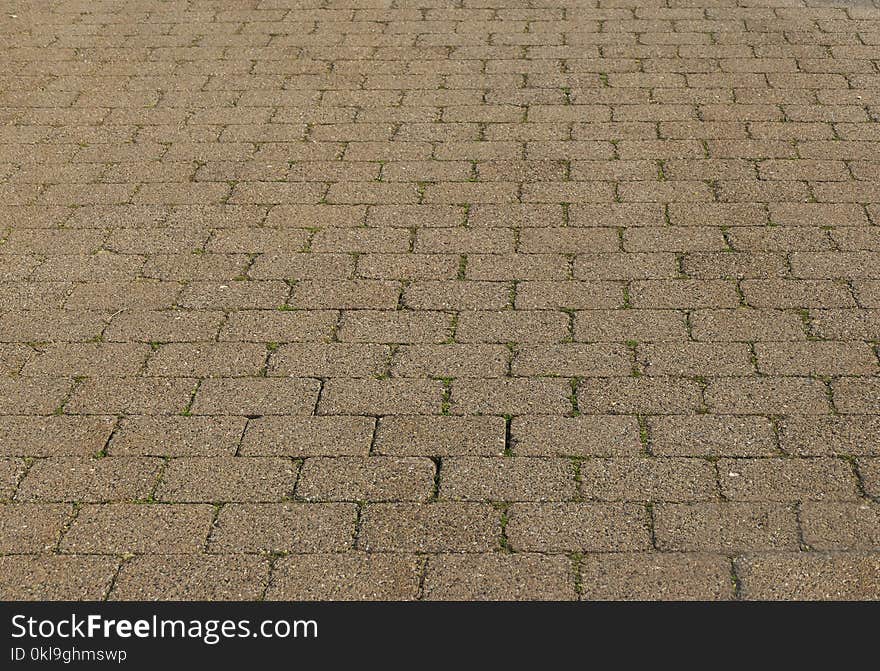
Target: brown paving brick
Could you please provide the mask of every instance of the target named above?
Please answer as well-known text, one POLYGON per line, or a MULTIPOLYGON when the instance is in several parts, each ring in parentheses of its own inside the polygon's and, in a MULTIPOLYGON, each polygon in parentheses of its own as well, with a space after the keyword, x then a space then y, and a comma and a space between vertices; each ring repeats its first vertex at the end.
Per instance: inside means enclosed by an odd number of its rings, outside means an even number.
POLYGON ((810 342, 806 343, 756 343, 755 348, 759 372, 771 375, 870 375, 878 372, 878 361, 868 344, 857 342, 810 342))
POLYGON ((653 508, 655 534, 658 548, 663 551, 680 552, 738 552, 798 549, 798 534, 795 507, 784 504, 724 502, 720 503, 658 503, 653 508))
POLYGON ((624 342, 628 340, 643 341, 679 341, 687 339, 685 313, 671 310, 586 310, 576 313, 574 329, 574 339, 578 341, 597 342, 624 342))
POLYGON ((802 506, 800 516, 805 541, 812 549, 833 551, 838 550, 875 550, 880 544, 880 507, 875 503, 863 501, 855 502, 808 502, 802 506))
POLYGON ((691 319, 693 336, 696 340, 724 342, 747 341, 794 341, 805 340, 806 336, 801 319, 796 313, 790 311, 742 308, 733 310, 698 310, 693 313, 691 319))
POLYGON ((161 463, 158 459, 135 457, 109 457, 101 459, 67 457, 40 459, 33 463, 19 487, 16 496, 16 500, 45 502, 60 501, 99 502, 144 499, 151 493, 156 483, 161 463))
POLYGON ((742 584, 742 594, 745 599, 766 600, 877 600, 880 596, 880 565, 875 554, 780 553, 749 555, 736 559, 736 570, 742 584))
POLYGON ((527 500, 555 501, 571 499, 575 491, 574 467, 568 460, 555 458, 537 458, 513 457, 502 459, 471 457, 451 457, 443 461, 440 476, 440 498, 447 500, 483 500, 494 501, 527 500))
POLYGON ((241 442, 240 453, 244 455, 285 455, 298 457, 321 456, 364 456, 369 452, 375 420, 365 417, 346 417, 342 416, 326 417, 280 417, 270 416, 250 420, 241 442))
POLYGON ((240 342, 289 342, 321 340, 328 340, 338 319, 336 311, 310 311, 246 310, 230 314, 219 335, 220 340, 240 342))
POLYGON ((505 378, 485 380, 476 380, 463 378, 452 383, 451 404, 451 413, 461 415, 484 414, 562 414, 571 411, 571 386, 567 380, 554 378, 505 378))
POLYGON ((103 449, 111 435, 116 419, 111 417, 25 416, 0 416, 0 452, 4 455, 29 456, 37 457, 75 455, 84 456, 98 453, 103 449))
POLYGON ((259 599, 268 580, 269 566, 267 559, 249 555, 142 555, 125 562, 114 580, 110 598, 114 600, 163 600, 242 601, 259 599))
POLYGON ((511 366, 512 374, 518 376, 550 375, 555 376, 600 376, 629 375, 632 365, 631 356, 625 346, 606 344, 577 344, 571 343, 555 345, 523 345, 516 350, 511 366))
POLYGON ((299 503, 278 503, 274 504, 231 504, 223 507, 217 519, 208 546, 209 552, 241 552, 245 553, 290 552, 339 552, 350 548, 355 532, 356 507, 352 503, 334 503, 307 504, 299 503))
MULTIPOLYGON (((332 377, 355 378, 380 376, 386 372, 391 351, 386 345, 358 343, 290 343, 282 346, 272 353, 268 368, 268 375, 275 376, 280 375, 294 377, 332 377)), ((263 348, 263 357, 265 360, 265 348, 263 348)))
POLYGON ((508 511, 506 534, 511 548, 516 551, 560 552, 585 551, 629 551, 649 549, 651 544, 645 507, 630 504, 565 503, 523 504, 518 503, 512 505, 508 511))
POLYGON ((344 342, 377 342, 382 343, 445 342, 451 334, 451 316, 445 313, 422 311, 379 311, 359 310, 344 312, 338 331, 338 338, 344 342))
POLYGON ((116 557, 105 557, 66 555, 7 555, 0 558, 0 565, 5 576, 0 593, 3 599, 33 601, 58 600, 100 600, 106 595, 120 562, 116 557))
POLYGON ((798 456, 865 455, 880 454, 880 417, 859 415, 839 417, 787 417, 782 419, 779 426, 779 439, 781 448, 787 453, 798 456))
POLYGON ((265 346, 253 344, 206 343, 186 344, 171 343, 161 346, 150 359, 146 367, 146 374, 155 376, 184 377, 205 377, 257 375, 262 368, 266 358, 265 346))
POLYGON ((734 593, 728 558, 722 556, 706 554, 671 553, 632 553, 587 555, 581 565, 582 598, 592 600, 708 600, 731 599, 734 593))
POLYGON ((874 458, 864 458, 857 461, 857 467, 861 483, 867 495, 876 499, 880 494, 880 459, 874 458))
POLYGON ((72 396, 65 406, 67 412, 86 415, 118 413, 171 415, 181 412, 187 407, 196 382, 190 378, 162 378, 102 377, 86 380, 76 387, 72 396))
POLYGON ((273 502, 291 496, 299 469, 299 464, 288 459, 273 457, 178 457, 170 460, 165 467, 155 496, 159 501, 176 502, 273 502))
POLYGON ((875 377, 865 377, 863 378, 841 378, 832 383, 834 403, 839 412, 847 414, 865 414, 874 415, 880 413, 880 380, 875 377))
POLYGON ((776 454, 773 426, 769 419, 763 417, 745 416, 696 415, 692 416, 668 416, 652 417, 647 420, 651 452, 659 456, 771 456, 776 454))
POLYGON ((293 555, 280 560, 273 568, 272 580, 266 595, 267 600, 321 601, 326 600, 341 601, 345 600, 372 601, 414 600, 418 596, 421 571, 423 561, 412 555, 386 554, 347 553, 343 554, 293 555))
POLYGON ((880 494, 877 387, 880 136, 870 121, 879 108, 871 9, 857 7, 553 6, 514 7, 484 2, 457 7, 275 7, 134 11, 123 3, 76 15, 56 4, 16 18, 1 51, 11 64, 0 119, 0 449, 6 505, 34 508, 34 528, 11 521, 12 576, 24 598, 105 598, 127 598, 288 599, 877 597, 873 499, 880 494), (91 563, 77 555, 51 556, 72 498, 84 501, 59 550, 120 554, 91 563), (138 518, 123 504, 91 505, 130 496, 169 499, 138 518), (294 503, 298 468, 318 495, 348 502, 294 503), (419 464, 416 478, 393 480, 401 464, 419 464), (320 552, 270 561, 254 553, 320 552))
POLYGON ((719 480, 722 492, 729 500, 752 501, 840 500, 851 500, 858 496, 857 485, 851 466, 843 460, 830 458, 808 459, 752 459, 722 460, 718 462, 719 480))
POLYGON ((341 414, 434 414, 440 410, 443 391, 442 383, 438 381, 416 380, 331 380, 324 383, 317 410, 318 414, 334 415, 341 414))
POLYGON ((189 554, 201 552, 208 535, 213 514, 211 505, 176 504, 168 505, 121 503, 99 505, 87 505, 83 507, 62 539, 60 548, 64 552, 82 552, 96 554, 147 553, 189 554))
POLYGON ((570 560, 563 556, 527 554, 485 554, 481 555, 437 555, 429 558, 424 587, 426 600, 571 600, 576 598, 575 585, 570 560))
POLYGON ((377 454, 397 456, 446 456, 465 455, 500 456, 504 453, 505 433, 504 419, 498 417, 455 417, 449 416, 427 417, 399 417, 391 416, 380 419, 376 432, 374 448, 377 454))
POLYGON ((709 381, 705 394, 706 403, 714 413, 723 414, 805 414, 820 415, 829 413, 829 406, 825 387, 820 381, 805 377, 766 377, 762 378, 718 378, 709 381))
POLYGON ((706 376, 727 375, 747 375, 754 372, 749 346, 743 343, 703 343, 683 342, 674 344, 664 343, 645 343, 637 346, 636 356, 648 375, 706 376))
POLYGON ((514 453, 519 456, 617 456, 636 455, 642 450, 636 418, 617 416, 584 416, 577 417, 558 417, 524 416, 512 418, 511 427, 511 441, 514 453))
POLYGON ((73 508, 68 505, 58 504, 10 503, 0 505, 0 552, 13 554, 34 552, 35 553, 51 551, 56 545, 61 535, 63 525, 71 516, 73 508))
POLYGON ((175 416, 163 417, 133 416, 122 419, 108 444, 108 453, 114 456, 218 456, 235 454, 247 420, 243 417, 197 417, 175 416))
POLYGON ((534 281, 527 281, 517 284, 516 291, 515 306, 517 310, 567 309, 584 310, 621 307, 624 299, 623 288, 620 283, 609 281, 597 282, 575 281, 550 282, 534 281))
POLYGON ((598 459, 584 461, 580 467, 580 490, 586 499, 609 501, 685 501, 710 500, 718 497, 714 469, 710 463, 702 459, 686 458, 650 458, 598 459))
POLYGON ((483 552, 497 549, 501 536, 500 512, 490 505, 482 503, 436 502, 429 505, 410 503, 379 503, 367 505, 363 513, 359 543, 364 550, 376 552, 398 551, 453 552, 483 552))
POLYGON ((488 282, 464 280, 455 280, 451 281, 415 281, 408 284, 402 293, 402 301, 405 306, 417 310, 475 310, 479 309, 496 310, 506 307, 509 302, 512 285, 500 282, 488 282))
POLYGON ((315 457, 306 460, 296 488, 296 495, 307 500, 318 501, 398 500, 423 501, 430 497, 434 488, 435 466, 429 459, 413 457, 377 457, 339 457, 335 458, 315 457))
POLYGON ((639 378, 586 378, 578 383, 577 398, 580 411, 589 414, 628 414, 632 413, 663 414, 692 413, 701 407, 700 386, 694 381, 673 377, 641 377, 639 378))
POLYGON ((371 280, 331 281, 325 280, 321 281, 303 280, 294 286, 290 304, 297 308, 310 309, 394 309, 397 305, 400 291, 398 283, 390 281, 371 280))
POLYGON ((316 380, 307 378, 264 379, 260 378, 217 378, 207 380, 198 388, 192 408, 193 415, 283 415, 287 414, 302 415, 310 415, 317 401, 320 383, 316 380))

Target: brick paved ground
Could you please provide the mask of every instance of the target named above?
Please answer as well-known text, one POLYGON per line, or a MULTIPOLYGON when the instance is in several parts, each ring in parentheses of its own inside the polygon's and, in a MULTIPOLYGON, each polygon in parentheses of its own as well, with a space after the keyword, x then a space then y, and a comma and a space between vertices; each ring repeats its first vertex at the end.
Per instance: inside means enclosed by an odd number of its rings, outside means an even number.
POLYGON ((880 582, 880 11, 866 2, 775 0, 154 0, 4 1, 0 15, 0 452, 0 581, 3 598, 388 599, 501 598, 879 598, 880 582))

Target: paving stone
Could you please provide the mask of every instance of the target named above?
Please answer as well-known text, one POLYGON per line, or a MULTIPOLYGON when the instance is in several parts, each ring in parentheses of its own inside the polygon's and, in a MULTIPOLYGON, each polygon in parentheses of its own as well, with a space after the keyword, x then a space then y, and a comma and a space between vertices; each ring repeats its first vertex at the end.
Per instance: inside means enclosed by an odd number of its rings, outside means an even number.
POLYGON ((375 419, 367 417, 346 416, 310 417, 270 416, 250 420, 242 438, 239 453, 246 456, 285 456, 301 457, 324 456, 365 456, 369 453, 374 430, 375 419))
POLYGON ((571 562, 567 557, 561 556, 526 554, 495 554, 477 555, 437 555, 429 558, 424 587, 426 600, 476 600, 480 601, 497 600, 571 600, 576 598, 571 562))
POLYGON ((336 503, 307 504, 301 503, 274 503, 270 504, 231 504, 223 507, 217 519, 208 544, 208 551, 225 553, 320 552, 342 552, 349 548, 353 542, 355 531, 356 508, 354 504, 336 503))
POLYGON ((370 552, 411 552, 415 551, 434 552, 483 552, 498 549, 501 537, 501 513, 491 505, 483 503, 443 502, 434 502, 429 505, 413 503, 377 503, 368 505, 363 513, 359 538, 359 546, 370 552))
POLYGON ((710 380, 705 393, 706 404, 716 413, 723 414, 806 414, 821 415, 830 412, 824 386, 819 380, 803 377, 766 377, 764 378, 721 378, 710 380))
POLYGON ((380 419, 375 434, 374 449, 377 454, 396 456, 435 456, 439 457, 468 455, 481 456, 502 456, 505 448, 505 423, 502 417, 456 417, 452 416, 416 417, 388 416, 380 419))
POLYGON ((33 555, 7 555, 0 558, 0 565, 5 576, 0 593, 3 599, 28 601, 101 600, 107 593, 120 562, 116 557, 98 557, 91 555, 33 555))
POLYGON ((540 458, 510 457, 503 459, 472 457, 449 457, 443 461, 440 473, 440 498, 447 500, 519 501, 527 500, 540 501, 557 501, 570 499, 574 496, 576 487, 574 466, 569 460, 557 458, 540 458))
POLYGON ((856 502, 805 502, 801 508, 800 516, 804 540, 812 549, 833 551, 840 550, 876 550, 880 545, 880 505, 867 501, 856 502))
POLYGON ((582 598, 590 600, 725 600, 733 598, 733 585, 729 560, 720 555, 681 553, 650 553, 630 553, 587 555, 581 563, 582 598))
POLYGON ((434 488, 435 465, 428 459, 409 457, 400 458, 375 456, 366 458, 352 457, 340 457, 336 458, 314 457, 306 460, 296 488, 297 496, 314 501, 354 501, 367 500, 371 501, 394 500, 424 501, 430 497, 434 488))
POLYGON ((244 8, 133 9, 130 2, 84 6, 53 3, 17 15, 0 51, 8 73, 0 98, 0 500, 0 559, 17 585, 9 599, 583 599, 878 598, 876 508, 880 485, 880 145, 875 13, 869 7, 763 6, 688 0, 684 3, 467 2, 455 7, 367 2, 250 3, 244 8))
POLYGON ((196 417, 174 416, 165 417, 131 416, 121 420, 108 445, 108 453, 115 456, 232 456, 238 447, 246 422, 245 417, 196 417))
POLYGON ((98 459, 73 457, 39 459, 31 465, 16 494, 17 500, 48 502, 100 502, 144 499, 150 495, 157 481, 161 462, 157 459, 137 457, 107 457, 98 459))
POLYGON ((512 505, 508 511, 506 534, 511 548, 518 552, 579 552, 648 550, 651 546, 646 509, 642 506, 629 504, 575 503, 517 504, 512 505))
POLYGON ((103 449, 111 435, 116 421, 114 417, 75 417, 59 415, 51 416, 8 415, 0 417, 0 454, 6 455, 38 457, 76 455, 83 456, 96 454, 103 449))
POLYGON ((208 379, 198 388, 192 408, 193 414, 202 415, 307 415, 311 413, 317 401, 319 392, 319 381, 307 378, 270 379, 250 378, 233 379, 229 378, 208 379))
POLYGON ((73 506, 60 504, 9 503, 0 505, 0 551, 9 554, 50 552, 54 549, 61 535, 64 523, 72 516, 73 506))
POLYGON ((691 416, 678 416, 652 417, 647 420, 649 430, 648 435, 652 453, 659 456, 772 456, 777 454, 773 425, 766 417, 751 416, 695 415, 691 416))
POLYGON ((170 460, 165 466, 155 496, 159 501, 178 502, 224 502, 228 501, 245 502, 274 502, 292 495, 300 465, 288 459, 273 457, 178 457, 170 460))
POLYGON ((749 555, 736 559, 736 571, 741 581, 743 598, 753 600, 877 600, 880 596, 880 567, 876 554, 845 553, 841 554, 806 553, 789 553, 749 555))
POLYGON ((121 601, 132 600, 138 601, 161 600, 242 601, 259 599, 268 580, 269 564, 267 559, 248 555, 140 555, 124 563, 114 581, 110 599, 121 601))
POLYGON ((720 503, 658 503, 653 507, 654 531, 658 548, 663 551, 680 552, 716 552, 723 553, 780 550, 797 550, 799 541, 796 512, 793 506, 784 504, 724 502, 720 503))
POLYGON ((348 553, 343 554, 293 555, 282 559, 273 568, 272 580, 266 595, 267 600, 302 601, 346 600, 369 601, 415 600, 418 596, 420 578, 423 560, 412 555, 348 553))
POLYGON ((850 465, 841 459, 825 458, 808 459, 723 459, 718 462, 719 480, 722 492, 729 500, 756 501, 837 500, 855 499, 858 495, 856 480, 850 465))
POLYGON ((642 451, 639 426, 635 418, 613 415, 588 416, 576 417, 519 416, 512 419, 510 431, 512 447, 515 455, 522 456, 634 456, 642 451))
POLYGON ((207 539, 214 511, 210 505, 178 504, 167 505, 127 503, 85 504, 61 540, 60 549, 64 552, 99 554, 146 553, 190 554, 201 552, 207 539))
POLYGON ((714 467, 706 460, 693 458, 594 458, 580 463, 579 486, 581 493, 586 499, 602 501, 703 501, 718 498, 714 467))

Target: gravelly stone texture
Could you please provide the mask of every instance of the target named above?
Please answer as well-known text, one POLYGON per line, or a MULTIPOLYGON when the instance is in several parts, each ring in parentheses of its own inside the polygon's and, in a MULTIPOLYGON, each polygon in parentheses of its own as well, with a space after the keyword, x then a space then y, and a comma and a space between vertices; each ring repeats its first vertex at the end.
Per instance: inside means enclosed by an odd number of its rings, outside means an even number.
POLYGON ((880 58, 880 3, 620 0, 32 0, 0 11, 0 591, 11 599, 880 599, 880 58))

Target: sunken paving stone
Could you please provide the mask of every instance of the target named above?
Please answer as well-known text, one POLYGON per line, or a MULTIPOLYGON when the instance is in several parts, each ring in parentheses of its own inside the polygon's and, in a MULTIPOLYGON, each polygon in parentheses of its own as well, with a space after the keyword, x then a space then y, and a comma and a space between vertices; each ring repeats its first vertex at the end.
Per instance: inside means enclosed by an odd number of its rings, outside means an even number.
POLYGON ((238 3, 144 2, 90 4, 63 0, 0 18, 7 78, 0 92, 0 569, 5 599, 880 599, 880 140, 876 128, 880 10, 872 4, 717 0, 657 5, 572 1, 458 3, 454 9, 416 0, 379 11, 374 1, 238 3))

